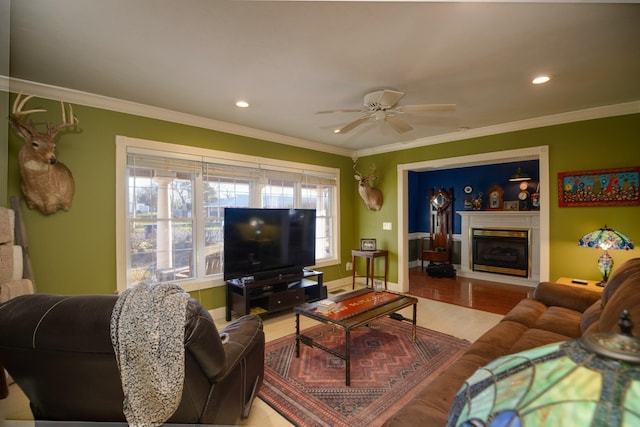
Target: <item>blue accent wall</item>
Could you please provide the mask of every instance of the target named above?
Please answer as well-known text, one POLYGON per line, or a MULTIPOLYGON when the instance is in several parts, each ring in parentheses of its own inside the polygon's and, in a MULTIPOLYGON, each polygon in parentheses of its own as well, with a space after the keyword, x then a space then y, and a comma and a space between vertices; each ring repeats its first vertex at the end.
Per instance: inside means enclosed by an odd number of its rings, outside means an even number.
POLYGON ((462 189, 469 184, 473 189, 473 194, 482 193, 483 205, 482 210, 485 210, 488 190, 494 184, 501 186, 504 191, 503 200, 508 201, 518 201, 519 182, 509 182, 509 177, 514 174, 519 167, 532 178, 528 183, 528 190, 530 194, 535 193, 539 182, 539 160, 517 162, 420 172, 409 172, 408 176, 409 208, 408 229, 410 233, 429 232, 429 211, 428 200, 431 189, 443 188, 447 191, 453 187, 454 201, 453 229, 455 234, 461 233, 461 217, 454 212, 468 210, 464 208, 464 199, 466 195, 462 189))

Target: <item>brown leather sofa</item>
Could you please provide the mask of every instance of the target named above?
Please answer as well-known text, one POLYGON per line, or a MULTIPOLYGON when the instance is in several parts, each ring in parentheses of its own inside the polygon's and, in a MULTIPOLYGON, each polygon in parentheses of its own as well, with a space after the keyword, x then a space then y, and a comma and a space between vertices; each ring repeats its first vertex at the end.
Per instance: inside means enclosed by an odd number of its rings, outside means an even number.
POLYGON ((454 397, 466 379, 480 367, 501 356, 552 343, 577 338, 587 333, 618 331, 617 323, 621 312, 625 309, 629 310, 632 320, 637 326, 634 333, 637 337, 640 327, 640 257, 628 261, 614 271, 602 293, 576 287, 547 282, 538 285, 532 298, 524 299, 505 316, 496 326, 489 330, 470 346, 464 355, 421 391, 407 404, 385 422, 385 426, 390 427, 422 425, 432 427, 445 426, 454 397))
MULTIPOLYGON (((117 295, 85 295, 69 296, 36 294, 17 297, 0 306, 0 361, 28 397, 35 420, 111 422, 124 423, 123 404, 124 399, 119 372, 110 337, 110 319, 117 295)), ((178 409, 167 422, 181 424, 236 424, 248 414, 252 401, 263 381, 264 365, 264 335, 261 318, 253 315, 242 316, 219 332, 228 335, 228 341, 224 343, 209 313, 194 299, 189 299, 185 327, 185 375, 182 399, 178 409)))

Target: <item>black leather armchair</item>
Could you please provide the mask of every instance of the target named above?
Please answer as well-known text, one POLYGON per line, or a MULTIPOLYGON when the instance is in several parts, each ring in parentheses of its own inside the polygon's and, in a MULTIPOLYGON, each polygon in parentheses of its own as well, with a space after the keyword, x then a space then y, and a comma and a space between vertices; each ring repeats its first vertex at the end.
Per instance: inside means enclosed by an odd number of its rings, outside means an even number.
MULTIPOLYGON (((18 297, 0 305, 0 361, 28 397, 35 420, 113 422, 125 422, 121 381, 110 337, 110 319, 117 295, 83 295, 69 296, 36 294, 18 297)), ((248 415, 253 399, 262 383, 264 371, 264 335, 261 318, 253 315, 241 317, 223 329, 219 333, 210 315, 195 299, 189 299, 185 329, 185 377, 181 404, 167 423, 188 424, 235 424, 248 415), (228 340, 223 344, 220 334, 228 335, 228 340)))

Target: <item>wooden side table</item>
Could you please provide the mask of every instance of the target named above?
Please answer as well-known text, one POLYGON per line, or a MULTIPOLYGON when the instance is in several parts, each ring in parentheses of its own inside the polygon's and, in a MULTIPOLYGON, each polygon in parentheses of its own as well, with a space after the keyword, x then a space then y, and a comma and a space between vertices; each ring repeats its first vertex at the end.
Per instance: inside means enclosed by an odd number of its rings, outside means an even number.
POLYGON ((388 260, 388 250, 373 250, 369 251, 365 250, 352 250, 352 266, 353 270, 352 281, 352 289, 355 289, 355 281, 357 277, 366 277, 366 287, 369 287, 369 279, 371 279, 371 287, 373 287, 374 278, 384 278, 385 291, 387 288, 388 260), (364 257, 366 260, 366 271, 365 276, 358 276, 356 273, 355 257, 364 257), (379 257, 384 257, 384 275, 376 276, 375 273, 375 258, 379 257))
POLYGON ((564 285, 582 288, 597 292, 602 292, 605 287, 598 286, 599 281, 587 280, 578 279, 572 278, 562 277, 558 279, 557 278, 556 282, 564 285), (585 284, 581 283, 577 283, 574 281, 581 281, 588 282, 585 284))

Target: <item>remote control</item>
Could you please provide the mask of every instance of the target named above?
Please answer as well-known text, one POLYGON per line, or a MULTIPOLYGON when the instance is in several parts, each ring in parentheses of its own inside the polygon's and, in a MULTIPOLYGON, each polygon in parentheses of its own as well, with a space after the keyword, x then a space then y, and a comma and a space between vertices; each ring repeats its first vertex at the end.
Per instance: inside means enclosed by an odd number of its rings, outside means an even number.
POLYGON ((586 280, 577 279, 573 279, 572 282, 573 283, 577 284, 586 285, 588 284, 588 281, 586 280))

